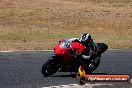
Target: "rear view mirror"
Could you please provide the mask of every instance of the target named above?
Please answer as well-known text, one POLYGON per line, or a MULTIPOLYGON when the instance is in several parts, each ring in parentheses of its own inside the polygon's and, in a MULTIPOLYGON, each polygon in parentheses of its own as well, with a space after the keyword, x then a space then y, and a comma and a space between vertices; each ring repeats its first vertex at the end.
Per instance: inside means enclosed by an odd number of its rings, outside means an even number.
POLYGON ((61 41, 58 42, 61 43, 61 41))

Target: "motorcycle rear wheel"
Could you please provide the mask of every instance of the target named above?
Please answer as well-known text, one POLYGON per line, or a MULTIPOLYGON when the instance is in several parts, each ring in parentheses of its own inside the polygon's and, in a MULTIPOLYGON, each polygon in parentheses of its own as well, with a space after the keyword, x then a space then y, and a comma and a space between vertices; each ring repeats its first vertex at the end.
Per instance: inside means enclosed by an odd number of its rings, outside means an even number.
POLYGON ((93 68, 88 68, 90 67, 86 65, 88 64, 84 64, 83 67, 86 72, 86 74, 88 74, 92 73, 96 68, 97 70, 97 66, 98 67, 100 63, 100 59, 99 58, 98 62, 97 62, 95 67, 93 68))

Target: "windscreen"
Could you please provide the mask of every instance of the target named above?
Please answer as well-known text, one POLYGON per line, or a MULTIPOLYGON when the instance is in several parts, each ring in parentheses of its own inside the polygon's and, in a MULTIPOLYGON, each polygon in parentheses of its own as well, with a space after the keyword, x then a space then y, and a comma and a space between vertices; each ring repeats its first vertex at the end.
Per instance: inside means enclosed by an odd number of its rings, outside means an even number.
POLYGON ((71 43, 70 39, 65 39, 61 42, 60 47, 61 48, 69 48, 70 47, 70 43, 71 43))

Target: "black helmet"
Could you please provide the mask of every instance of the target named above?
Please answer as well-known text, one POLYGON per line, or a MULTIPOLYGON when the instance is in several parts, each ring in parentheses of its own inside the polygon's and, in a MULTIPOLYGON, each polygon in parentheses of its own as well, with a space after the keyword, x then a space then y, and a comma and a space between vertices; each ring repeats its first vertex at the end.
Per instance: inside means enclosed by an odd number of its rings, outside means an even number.
POLYGON ((88 45, 89 44, 91 39, 91 35, 86 33, 82 35, 80 40, 83 44, 88 45))

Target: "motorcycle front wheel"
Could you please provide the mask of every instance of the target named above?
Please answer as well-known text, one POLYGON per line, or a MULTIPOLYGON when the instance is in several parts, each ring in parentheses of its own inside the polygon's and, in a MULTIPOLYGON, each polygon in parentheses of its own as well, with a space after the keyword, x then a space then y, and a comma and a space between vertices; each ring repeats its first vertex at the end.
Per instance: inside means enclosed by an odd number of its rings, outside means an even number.
POLYGON ((56 57, 50 57, 50 58, 47 62, 43 64, 41 71, 45 78, 46 77, 50 76, 57 72, 58 69, 56 61, 53 59, 56 57))

